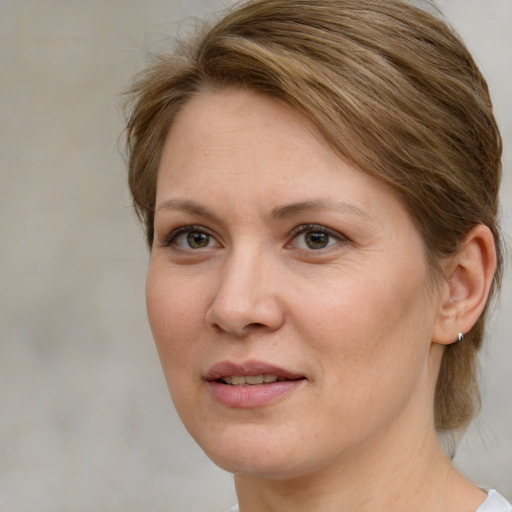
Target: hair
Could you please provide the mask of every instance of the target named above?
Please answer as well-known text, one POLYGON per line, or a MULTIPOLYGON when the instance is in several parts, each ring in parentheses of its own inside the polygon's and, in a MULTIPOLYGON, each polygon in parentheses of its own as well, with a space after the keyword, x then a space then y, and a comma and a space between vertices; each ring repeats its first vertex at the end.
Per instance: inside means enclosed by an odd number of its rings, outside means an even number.
MULTIPOLYGON (((207 89, 242 88, 285 102, 311 119, 339 157, 392 187, 424 239, 426 259, 434 275, 441 276, 443 259, 456 254, 469 231, 479 223, 488 226, 494 236, 499 261, 490 296, 498 289, 502 271, 502 253, 497 219, 502 143, 492 110, 487 84, 463 42, 441 18, 404 0, 253 0, 235 7, 218 21, 181 43, 174 52, 156 57, 154 63, 140 74, 128 93, 127 144, 130 188, 136 212, 145 227, 148 245, 152 245, 157 176, 164 142, 175 117, 192 96, 207 89)), ((440 433, 451 433, 464 429, 479 411, 480 401, 477 374, 477 354, 483 339, 486 310, 461 343, 449 344, 443 356, 434 399, 435 427, 440 433)))

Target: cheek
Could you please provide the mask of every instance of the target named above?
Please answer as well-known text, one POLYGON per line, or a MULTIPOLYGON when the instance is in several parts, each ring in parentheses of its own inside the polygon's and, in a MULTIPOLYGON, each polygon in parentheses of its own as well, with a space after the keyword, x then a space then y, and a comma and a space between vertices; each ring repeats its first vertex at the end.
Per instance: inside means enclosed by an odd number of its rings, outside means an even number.
POLYGON ((311 340, 315 358, 321 368, 318 404, 326 404, 321 410, 329 420, 325 423, 333 426, 330 435, 337 436, 341 428, 347 440, 365 439, 373 432, 377 432, 389 424, 412 404, 411 397, 416 396, 428 381, 427 367, 429 340, 429 330, 427 324, 420 319, 424 303, 410 295, 397 298, 396 289, 389 295, 392 288, 368 285, 363 293, 361 288, 352 289, 347 286, 337 294, 338 300, 336 305, 333 297, 317 303, 317 311, 322 311, 323 326, 315 319, 316 327, 305 336, 311 340), (423 329, 423 341, 416 336, 423 329), (341 292, 343 300, 339 300, 341 292))
POLYGON ((204 323, 204 305, 193 288, 171 277, 169 273, 150 266, 146 283, 146 303, 149 322, 152 332, 166 376, 171 369, 178 370, 183 367, 183 360, 188 359, 198 337, 200 328, 204 323))
POLYGON ((199 343, 204 337, 204 306, 191 283, 184 283, 176 278, 176 273, 150 267, 146 284, 146 299, 148 318, 167 385, 177 412, 185 425, 190 424, 189 416, 194 411, 190 407, 190 403, 197 403, 197 393, 201 383, 198 365, 204 356, 206 345, 199 343))
MULTIPOLYGON (((330 376, 343 389, 348 389, 360 397, 378 394, 379 388, 399 386, 400 379, 413 380, 426 364, 434 322, 432 302, 427 299, 421 268, 416 279, 408 280, 403 278, 399 271, 394 275, 359 275, 356 280, 347 279, 339 280, 342 285, 322 287, 322 293, 317 295, 307 311, 303 303, 300 318, 311 320, 303 323, 305 338, 310 340, 326 376, 330 376)), ((304 291, 298 297, 312 296, 304 291)))

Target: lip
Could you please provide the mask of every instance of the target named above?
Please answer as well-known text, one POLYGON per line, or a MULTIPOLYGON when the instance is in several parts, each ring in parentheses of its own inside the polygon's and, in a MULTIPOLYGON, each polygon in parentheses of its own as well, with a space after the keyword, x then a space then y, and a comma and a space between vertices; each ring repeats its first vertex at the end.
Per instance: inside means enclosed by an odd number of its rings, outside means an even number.
POLYGON ((209 369, 204 378, 214 399, 223 405, 233 408, 253 408, 265 406, 301 387, 307 380, 305 376, 271 364, 252 360, 239 363, 224 361, 214 365, 209 369), (275 375, 281 380, 271 383, 242 386, 234 386, 219 382, 217 380, 230 376, 255 376, 260 374, 275 375))
POLYGON ((268 374, 275 375, 279 378, 294 380, 304 378, 305 376, 282 368, 274 365, 258 361, 251 360, 238 363, 227 361, 220 362, 211 367, 206 374, 205 380, 212 381, 232 375, 253 376, 263 374, 268 374))

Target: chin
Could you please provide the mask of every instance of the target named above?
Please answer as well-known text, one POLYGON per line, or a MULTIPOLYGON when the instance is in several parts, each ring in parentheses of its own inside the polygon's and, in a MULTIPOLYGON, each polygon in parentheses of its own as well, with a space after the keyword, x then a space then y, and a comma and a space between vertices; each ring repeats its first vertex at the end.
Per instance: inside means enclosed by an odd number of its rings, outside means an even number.
POLYGON ((252 428, 246 425, 227 427, 221 435, 213 435, 205 437, 191 433, 206 454, 217 466, 230 473, 247 475, 258 478, 271 479, 285 479, 301 476, 308 472, 312 459, 317 458, 308 456, 304 443, 294 437, 289 428, 282 432, 278 429, 266 427, 252 428))
POLYGON ((238 452, 230 454, 226 453, 212 455, 207 453, 211 460, 220 468, 230 473, 248 476, 255 478, 273 480, 283 480, 300 477, 307 473, 307 470, 292 457, 288 459, 277 458, 271 454, 267 454, 267 456, 257 456, 251 453, 242 453, 238 452))

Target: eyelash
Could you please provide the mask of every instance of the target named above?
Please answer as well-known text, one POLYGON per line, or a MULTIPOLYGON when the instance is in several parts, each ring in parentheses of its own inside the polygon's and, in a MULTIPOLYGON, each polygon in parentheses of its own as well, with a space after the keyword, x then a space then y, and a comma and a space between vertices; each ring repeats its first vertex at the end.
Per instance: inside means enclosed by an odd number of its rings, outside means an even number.
MULTIPOLYGON (((165 247, 175 246, 180 249, 184 249, 177 245, 177 240, 179 236, 186 234, 190 234, 196 232, 202 234, 204 234, 213 239, 216 239, 209 231, 202 226, 196 225, 187 225, 178 228, 172 231, 163 241, 162 246, 165 247)), ((192 247, 190 250, 194 250, 192 247)))
MULTIPOLYGON (((335 240, 335 242, 347 242, 348 238, 340 234, 340 233, 325 226, 316 224, 307 224, 298 226, 291 232, 290 242, 286 245, 290 245, 299 235, 304 235, 308 233, 315 233, 324 234, 335 240)), ((315 249, 311 248, 305 249, 300 249, 306 251, 320 251, 329 249, 334 243, 321 248, 315 249)))
MULTIPOLYGON (((196 225, 186 225, 173 230, 163 241, 161 246, 166 247, 174 246, 178 249, 187 250, 198 250, 202 248, 195 248, 190 247, 186 248, 180 247, 177 243, 178 238, 182 235, 196 233, 205 235, 209 237, 209 243, 211 239, 217 241, 215 237, 206 229, 202 226, 196 225)), ((301 235, 309 233, 324 234, 338 242, 345 242, 349 239, 337 232, 322 225, 314 224, 305 224, 296 227, 291 231, 289 241, 286 246, 290 247, 295 239, 301 235)), ((310 251, 317 252, 328 249, 336 243, 330 243, 324 247, 314 248, 303 248, 297 247, 297 249, 304 251, 310 251)))

